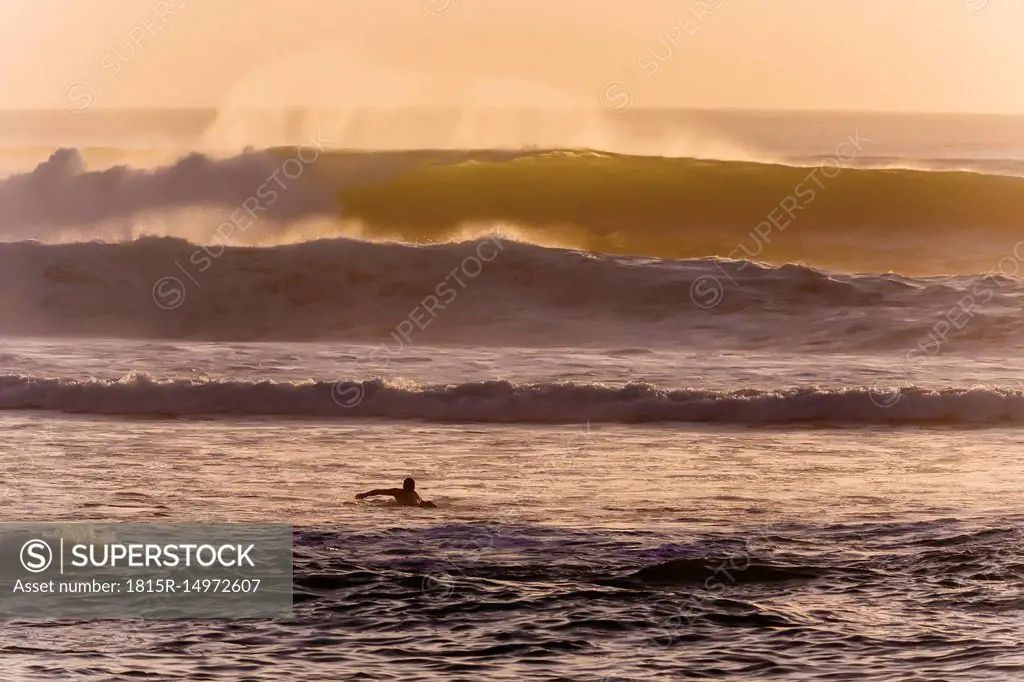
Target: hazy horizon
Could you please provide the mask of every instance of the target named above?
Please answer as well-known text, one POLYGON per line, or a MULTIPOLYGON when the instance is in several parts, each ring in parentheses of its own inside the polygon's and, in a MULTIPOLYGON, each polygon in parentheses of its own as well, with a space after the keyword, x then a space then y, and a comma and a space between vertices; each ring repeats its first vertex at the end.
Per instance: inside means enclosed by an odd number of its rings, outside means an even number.
MULTIPOLYGON (((1015 113, 964 111, 894 111, 867 109, 804 109, 721 107, 715 108, 693 107, 647 107, 637 106, 630 109, 633 114, 644 112, 652 113, 660 112, 715 114, 740 114, 744 115, 777 114, 810 116, 849 115, 935 118, 996 118, 1013 119, 1024 118, 1024 112, 1015 113)), ((216 113, 222 109, 215 106, 150 107, 141 106, 109 108, 98 106, 89 111, 101 113, 216 113)), ((391 106, 369 106, 362 107, 343 107, 317 109, 321 111, 347 111, 355 108, 367 110, 400 111, 416 110, 435 111, 458 111, 463 109, 456 105, 444 105, 409 107, 399 105, 391 106)), ((32 108, 9 107, 0 109, 0 114, 57 114, 77 116, 76 112, 69 112, 66 107, 54 107, 32 108)), ((555 111, 574 110, 563 108, 525 105, 521 106, 508 106, 494 105, 478 108, 508 111, 524 110, 555 111)), ((254 107, 239 109, 235 111, 278 113, 284 111, 308 111, 309 107, 296 106, 292 107, 254 107)))
POLYGON ((681 4, 659 0, 628 7, 572 0, 555 4, 529 0, 512 5, 484 6, 457 0, 427 0, 382 6, 303 0, 286 4, 271 1, 232 6, 176 0, 86 0, 70 8, 51 0, 6 0, 0 7, 0 85, 2 109, 109 108, 311 108, 455 106, 613 107, 805 111, 960 112, 986 114, 1024 115, 1024 93, 1014 86, 1024 55, 1017 28, 1024 23, 1024 6, 998 0, 910 0, 897 5, 879 0, 827 5, 813 0, 702 0, 681 4))

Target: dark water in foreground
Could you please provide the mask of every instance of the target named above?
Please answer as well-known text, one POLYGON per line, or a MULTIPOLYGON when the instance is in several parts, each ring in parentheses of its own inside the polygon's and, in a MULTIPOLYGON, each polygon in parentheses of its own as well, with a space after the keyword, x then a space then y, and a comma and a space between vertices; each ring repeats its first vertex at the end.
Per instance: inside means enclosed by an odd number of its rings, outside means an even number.
POLYGON ((633 680, 675 678, 1013 680, 1024 675, 1021 641, 1022 572, 1017 432, 1012 428, 827 427, 573 426, 480 425, 238 418, 147 420, 8 412, 1 418, 8 438, 0 447, 2 520, 262 521, 288 519, 295 523, 295 615, 284 621, 117 621, 1 623, 3 680, 103 679, 258 680, 378 679, 633 680), (389 472, 414 475, 437 510, 403 509, 353 500, 354 493, 385 482, 389 472))
POLYGON ((692 677, 783 679, 1019 679, 1024 667, 1020 644, 1020 516, 998 520, 936 518, 917 522, 878 521, 835 525, 789 524, 698 536, 639 531, 584 531, 524 525, 446 524, 415 530, 397 528, 374 532, 298 531, 295 619, 281 622, 31 624, 10 634, 5 650, 22 679, 55 679, 63 667, 76 679, 108 679, 149 674, 164 679, 357 679, 510 679, 635 680, 692 677))

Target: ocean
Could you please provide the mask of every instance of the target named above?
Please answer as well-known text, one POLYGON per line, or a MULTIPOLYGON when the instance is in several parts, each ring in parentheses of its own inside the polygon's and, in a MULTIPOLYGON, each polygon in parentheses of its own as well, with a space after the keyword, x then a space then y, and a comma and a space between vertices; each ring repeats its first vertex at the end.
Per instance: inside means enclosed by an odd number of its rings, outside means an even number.
POLYGON ((1020 429, 1024 421, 1024 365, 1020 351, 1024 121, 965 117, 650 112, 608 119, 614 146, 469 148, 456 130, 427 149, 344 143, 366 116, 329 131, 294 116, 278 145, 223 151, 204 146, 216 116, 207 112, 116 114, 64 129, 68 116, 35 112, 0 117, 6 175, 0 179, 0 516, 3 522, 287 523, 293 525, 294 605, 291 617, 277 620, 11 620, 0 622, 0 678, 14 680, 275 680, 281 679, 594 680, 732 679, 1013 680, 1023 677, 1020 429), (744 154, 654 154, 627 146, 678 136, 678 129, 744 154), (367 489, 397 486, 407 475, 437 508, 406 508, 354 497, 367 489))

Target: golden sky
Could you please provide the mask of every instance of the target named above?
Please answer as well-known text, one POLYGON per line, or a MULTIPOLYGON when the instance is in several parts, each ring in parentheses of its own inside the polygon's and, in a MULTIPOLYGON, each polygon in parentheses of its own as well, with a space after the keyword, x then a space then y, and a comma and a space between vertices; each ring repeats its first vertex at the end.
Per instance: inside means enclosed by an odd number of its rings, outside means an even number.
POLYGON ((753 108, 1024 113, 1024 0, 483 0, 0 0, 0 108, 58 108, 92 99, 98 108, 215 106, 228 107, 338 107, 380 105, 597 107, 603 92, 616 107, 624 86, 636 107, 753 108))

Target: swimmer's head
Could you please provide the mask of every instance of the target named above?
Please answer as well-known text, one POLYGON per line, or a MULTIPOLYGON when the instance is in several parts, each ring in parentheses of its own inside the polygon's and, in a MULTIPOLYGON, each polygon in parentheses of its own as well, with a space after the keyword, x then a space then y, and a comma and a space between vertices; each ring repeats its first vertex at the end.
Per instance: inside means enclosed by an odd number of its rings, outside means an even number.
POLYGON ((403 485, 403 489, 411 491, 415 489, 415 482, 413 478, 409 477, 404 480, 403 485))

